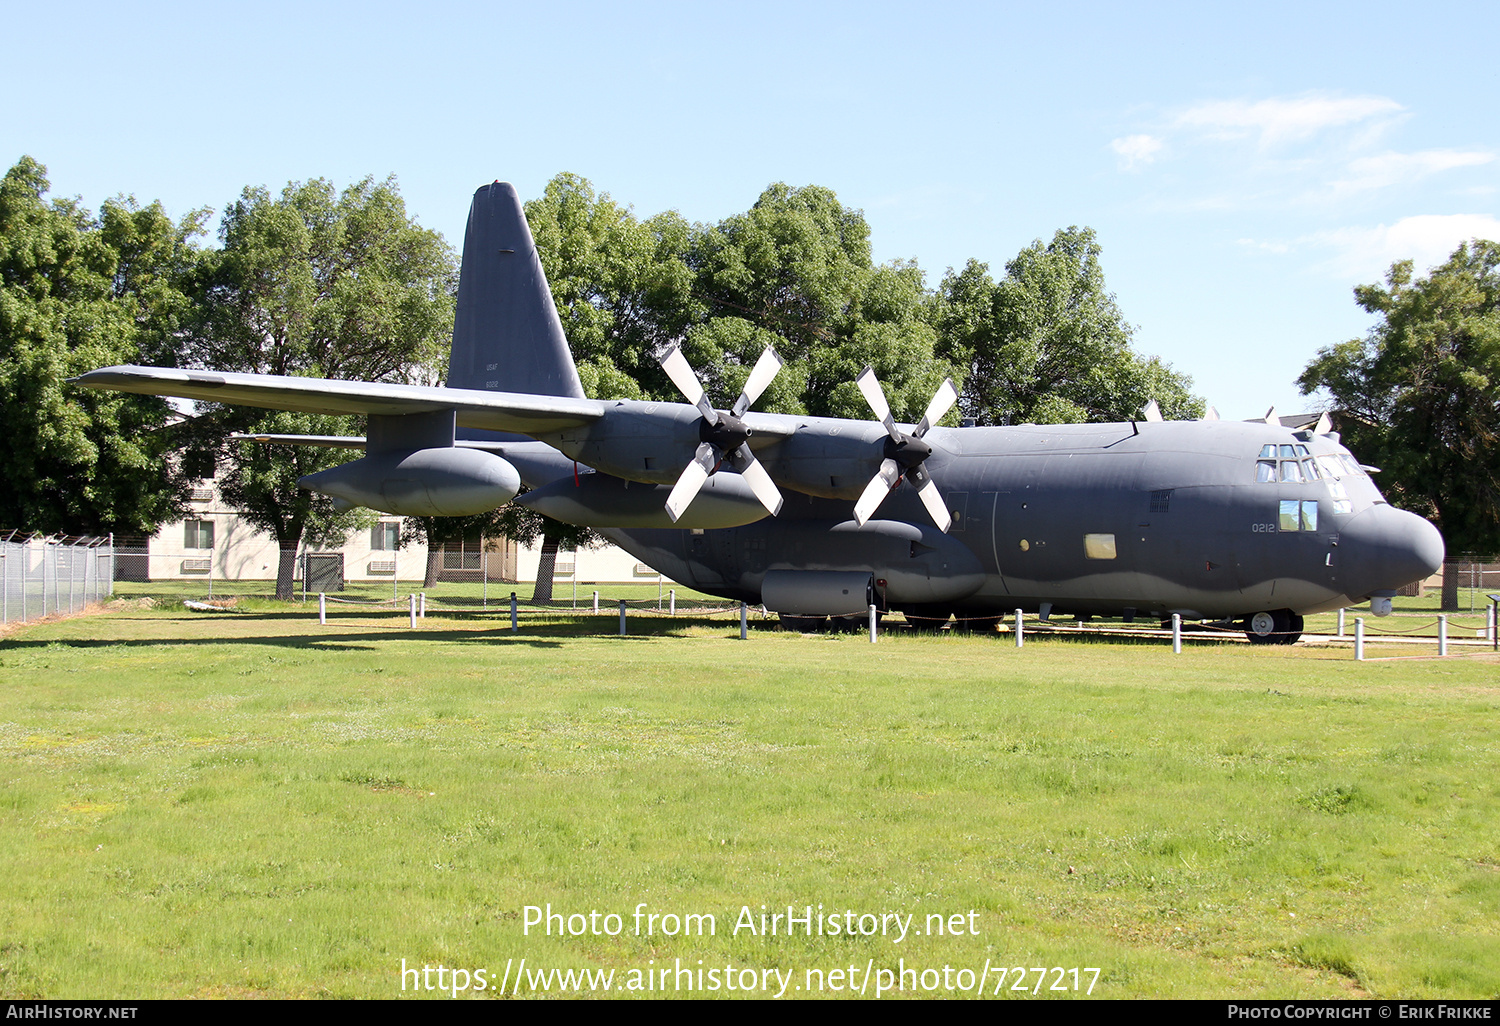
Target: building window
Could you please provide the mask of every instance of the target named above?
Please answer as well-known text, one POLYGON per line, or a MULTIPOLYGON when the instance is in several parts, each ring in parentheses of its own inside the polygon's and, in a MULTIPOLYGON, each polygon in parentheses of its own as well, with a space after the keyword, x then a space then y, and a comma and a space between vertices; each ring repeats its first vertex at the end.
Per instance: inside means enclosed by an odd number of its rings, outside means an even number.
POLYGON ((371 550, 376 551, 396 551, 399 546, 399 522, 380 522, 372 527, 371 542, 371 550))
POLYGON ((186 520, 185 525, 185 549, 212 549, 214 545, 214 522, 210 520, 186 520))

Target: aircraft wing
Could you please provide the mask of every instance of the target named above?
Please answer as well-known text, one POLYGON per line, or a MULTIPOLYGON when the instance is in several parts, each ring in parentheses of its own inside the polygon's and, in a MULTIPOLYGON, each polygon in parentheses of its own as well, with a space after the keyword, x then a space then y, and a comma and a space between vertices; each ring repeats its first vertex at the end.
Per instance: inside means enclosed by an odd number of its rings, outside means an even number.
POLYGON ((115 366, 92 371, 70 380, 79 386, 318 414, 401 415, 456 409, 458 426, 535 435, 586 425, 604 416, 607 404, 595 400, 453 388, 134 366, 115 366))

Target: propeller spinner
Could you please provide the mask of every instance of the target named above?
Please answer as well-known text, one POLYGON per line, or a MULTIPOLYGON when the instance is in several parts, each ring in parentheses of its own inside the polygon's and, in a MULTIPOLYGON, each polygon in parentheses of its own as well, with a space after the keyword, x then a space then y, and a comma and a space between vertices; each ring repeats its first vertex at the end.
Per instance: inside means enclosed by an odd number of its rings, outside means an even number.
POLYGON ((856 384, 889 436, 885 443, 883 460, 879 469, 856 502, 854 513, 855 520, 862 526, 904 476, 917 488, 919 496, 940 530, 947 532, 952 522, 944 500, 933 480, 922 465, 933 450, 922 439, 934 424, 943 417, 957 400, 958 394, 951 380, 946 378, 930 402, 920 423, 909 436, 896 426, 881 387, 872 368, 867 366, 857 379, 856 384))
POLYGON ((679 347, 675 347, 659 362, 669 377, 684 395, 701 413, 700 442, 694 457, 679 477, 666 502, 667 511, 674 524, 692 502, 708 477, 725 461, 742 477, 762 504, 774 516, 784 504, 781 494, 748 445, 751 430, 740 419, 780 371, 782 361, 770 346, 766 348, 752 370, 742 392, 730 411, 716 411, 709 402, 699 379, 679 347))

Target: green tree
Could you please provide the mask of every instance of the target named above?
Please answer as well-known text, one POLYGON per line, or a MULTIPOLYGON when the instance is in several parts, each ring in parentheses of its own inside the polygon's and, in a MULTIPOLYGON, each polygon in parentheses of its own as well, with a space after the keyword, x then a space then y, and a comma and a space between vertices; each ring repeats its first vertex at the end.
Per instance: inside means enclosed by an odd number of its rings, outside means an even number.
POLYGON ((180 286, 200 256, 191 240, 201 232, 207 212, 194 212, 174 224, 156 203, 141 208, 132 197, 107 201, 96 219, 73 200, 45 200, 49 187, 44 166, 25 156, 0 181, 0 429, 7 442, 0 454, 0 524, 50 532, 93 534, 109 532, 148 533, 180 514, 183 484, 170 457, 169 406, 158 398, 69 388, 65 378, 102 366, 142 362, 175 364, 182 321, 190 305, 180 286))
POLYGON ((940 339, 939 353, 966 368, 959 409, 982 423, 1116 421, 1136 418, 1153 398, 1169 420, 1201 417, 1203 403, 1189 392, 1191 381, 1155 358, 1139 356, 1131 349, 1132 330, 1105 285, 1099 245, 1091 228, 1057 230, 1049 244, 1037 240, 1006 265, 1006 274, 998 283, 990 277, 987 265, 971 259, 960 272, 949 271, 940 288, 941 303, 936 317, 940 339))
POLYGON ((689 258, 697 273, 696 292, 707 314, 689 329, 684 351, 720 404, 732 402, 765 344, 771 341, 788 364, 758 405, 776 412, 867 418, 871 413, 853 382, 866 363, 875 367, 897 418, 916 420, 951 367, 933 356, 937 337, 930 323, 923 274, 915 263, 900 261, 878 267, 872 264, 868 225, 861 211, 842 206, 833 191, 812 185, 798 190, 779 183, 765 190, 751 209, 695 236, 689 258))
MULTIPOLYGON (((1322 348, 1297 381, 1304 393, 1326 389, 1345 441, 1360 457, 1382 466, 1381 485, 1391 502, 1436 520, 1451 555, 1469 551, 1484 559, 1500 553, 1500 243, 1476 240, 1460 246, 1445 263, 1414 281, 1412 261, 1401 261, 1391 266, 1384 285, 1362 285, 1353 290, 1359 306, 1381 318, 1365 337, 1322 348)), ((1443 608, 1457 608, 1457 574, 1445 573, 1443 608)))
POLYGON ((692 296, 693 275, 685 260, 694 231, 676 212, 667 212, 643 222, 576 174, 560 174, 549 182, 542 197, 525 203, 526 215, 586 393, 593 398, 669 398, 676 393, 654 359, 694 320, 698 307, 692 296))
MULTIPOLYGON (((188 354, 195 363, 224 370, 367 380, 408 380, 439 361, 451 332, 457 273, 455 256, 440 235, 410 221, 393 178, 379 184, 368 178, 339 193, 322 179, 288 185, 276 199, 263 188, 248 188, 226 210, 220 228, 222 247, 204 262, 195 296, 201 316, 192 330, 188 354)), ((319 542, 341 536, 361 521, 356 511, 337 511, 331 501, 296 488, 297 477, 346 461, 347 453, 329 449, 249 446, 235 443, 221 446, 221 488, 251 521, 276 538, 280 547, 277 597, 291 598, 296 552, 305 540, 319 542)), ((230 432, 358 434, 347 418, 315 418, 219 406, 209 414, 221 440, 230 432)))

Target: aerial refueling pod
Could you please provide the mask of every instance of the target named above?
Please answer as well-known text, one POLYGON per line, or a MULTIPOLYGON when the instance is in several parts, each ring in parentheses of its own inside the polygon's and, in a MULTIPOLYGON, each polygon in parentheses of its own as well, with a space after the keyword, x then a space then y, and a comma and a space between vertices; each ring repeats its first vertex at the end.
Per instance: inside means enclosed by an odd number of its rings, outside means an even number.
POLYGON ((838 615, 843 616, 865 613, 875 601, 874 575, 867 571, 821 571, 771 570, 766 573, 761 588, 762 602, 768 610, 784 614, 821 616, 838 615))
POLYGON ((353 504, 404 516, 465 516, 487 512, 507 503, 519 492, 520 480, 517 470, 501 457, 475 448, 425 448, 407 452, 383 452, 301 478, 298 486, 353 504))
POLYGON ((518 470, 499 456, 479 449, 455 446, 455 412, 449 409, 408 415, 371 415, 368 419, 365 458, 300 478, 299 486, 350 504, 405 516, 466 516, 487 512, 509 502, 520 489, 518 470))

